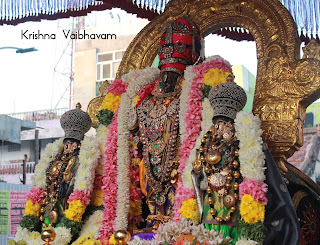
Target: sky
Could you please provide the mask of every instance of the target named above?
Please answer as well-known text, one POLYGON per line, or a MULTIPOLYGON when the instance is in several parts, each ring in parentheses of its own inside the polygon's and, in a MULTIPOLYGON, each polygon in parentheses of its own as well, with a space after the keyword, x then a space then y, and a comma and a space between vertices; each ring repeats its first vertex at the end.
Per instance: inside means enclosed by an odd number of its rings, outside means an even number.
MULTIPOLYGON (((12 113, 69 107, 69 93, 71 58, 71 46, 69 40, 63 37, 61 29, 69 30, 71 28, 72 18, 53 21, 28 22, 14 26, 0 26, 0 79, 1 83, 0 96, 0 114, 7 114, 12 113), (26 38, 21 34, 26 32, 26 35, 39 32, 45 34, 56 34, 56 39, 38 39, 26 38), (1 49, 2 47, 35 48, 39 51, 21 54, 16 54, 14 49, 1 49), (63 50, 67 50, 63 56, 63 50)), ((255 43, 246 41, 238 42, 221 37, 210 35, 205 40, 206 57, 218 54, 229 61, 233 65, 244 64, 255 76, 257 67, 255 43)), ((121 10, 117 9, 105 11, 94 12, 85 19, 86 27, 102 25, 106 25, 119 20, 132 19, 136 18, 134 15, 128 14, 121 10)))

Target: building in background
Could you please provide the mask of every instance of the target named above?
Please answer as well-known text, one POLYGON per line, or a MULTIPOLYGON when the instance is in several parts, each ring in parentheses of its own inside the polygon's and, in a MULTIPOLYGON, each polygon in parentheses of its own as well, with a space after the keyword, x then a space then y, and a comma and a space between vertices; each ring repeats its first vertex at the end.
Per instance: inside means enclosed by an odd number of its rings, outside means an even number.
POLYGON ((4 141, 4 143, 0 145, 0 172, 1 180, 10 183, 19 184, 22 179, 23 170, 22 166, 23 160, 26 160, 26 184, 31 184, 31 176, 34 170, 35 165, 40 158, 47 144, 52 142, 64 136, 64 132, 60 125, 60 119, 63 113, 69 109, 67 108, 60 109, 35 111, 31 112, 14 113, 9 115, 0 115, 0 125, 3 118, 10 118, 11 126, 14 121, 19 122, 25 122, 20 125, 29 125, 28 127, 24 126, 20 129, 26 129, 18 132, 15 130, 14 132, 18 140, 4 141))
POLYGON ((77 40, 76 44, 75 59, 74 84, 74 89, 73 104, 80 102, 85 110, 92 99, 99 95, 99 88, 107 79, 110 84, 115 79, 116 73, 124 53, 130 43, 140 30, 150 22, 145 19, 135 19, 134 21, 129 19, 103 26, 94 27, 85 31, 89 34, 101 34, 103 33, 109 35, 107 40, 102 39, 88 40, 77 40))

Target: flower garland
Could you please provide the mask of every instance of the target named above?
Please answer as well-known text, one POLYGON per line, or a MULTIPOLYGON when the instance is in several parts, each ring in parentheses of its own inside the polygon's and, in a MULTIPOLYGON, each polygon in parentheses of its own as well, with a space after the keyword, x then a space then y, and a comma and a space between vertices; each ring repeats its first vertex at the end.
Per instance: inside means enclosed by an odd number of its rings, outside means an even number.
POLYGON ((94 239, 98 239, 100 234, 99 233, 99 228, 101 223, 103 212, 102 210, 97 210, 86 220, 79 235, 80 236, 79 239, 80 239, 86 236, 91 235, 94 239))
MULTIPOLYGON (((32 177, 32 188, 41 188, 43 191, 46 185, 46 171, 50 164, 55 158, 57 154, 63 150, 63 146, 64 146, 63 142, 63 138, 61 138, 52 143, 49 143, 46 147, 42 157, 41 158, 38 163, 33 176, 32 177)), ((32 193, 31 189, 29 193, 29 194, 32 193)))
POLYGON ((117 183, 118 187, 117 198, 116 223, 115 229, 118 230, 126 229, 128 225, 128 215, 130 203, 129 204, 130 196, 130 183, 129 168, 130 164, 129 145, 129 131, 127 127, 128 118, 128 114, 130 107, 130 99, 127 94, 123 94, 119 109, 118 132, 118 139, 117 162, 117 183))
MULTIPOLYGON (((98 241, 94 241, 93 239, 98 239, 100 236, 99 228, 101 224, 103 211, 102 212, 103 206, 103 193, 102 188, 103 184, 104 162, 104 154, 101 154, 98 160, 98 164, 95 170, 95 176, 93 186, 93 190, 90 203, 86 210, 85 214, 83 216, 84 220, 84 224, 79 235, 79 237, 74 244, 89 244, 95 242, 96 245, 98 241)), ((105 151, 105 143, 109 132, 109 128, 102 124, 100 124, 97 129, 96 136, 96 140, 98 144, 101 153, 105 151)))
MULTIPOLYGON (((207 86, 214 85, 223 82, 225 82, 228 75, 232 74, 232 70, 229 64, 219 56, 214 56, 214 57, 207 59, 204 63, 197 65, 187 67, 185 73, 185 85, 189 91, 189 94, 181 92, 181 101, 186 101, 185 95, 188 95, 187 103, 180 104, 181 108, 181 114, 179 112, 180 120, 185 122, 180 124, 181 129, 184 134, 183 141, 180 151, 180 163, 178 171, 183 177, 184 173, 190 174, 192 167, 191 165, 192 161, 187 159, 191 157, 191 152, 195 147, 198 136, 201 134, 201 114, 203 110, 202 101, 204 95, 201 89, 205 81, 207 86), (203 79, 205 75, 213 70, 216 71, 217 69, 222 70, 214 80, 203 79), (188 163, 188 167, 186 168, 187 163, 188 163)), ((187 177, 185 176, 178 181, 178 185, 175 196, 174 211, 174 216, 173 220, 179 220, 181 206, 184 201, 195 196, 194 190, 187 177), (187 184, 184 184, 183 180, 187 180, 187 184)))
POLYGON ((114 230, 115 224, 115 220, 117 201, 116 199, 117 195, 117 154, 116 156, 117 148, 117 124, 118 112, 116 111, 115 115, 112 122, 109 127, 109 134, 106 142, 105 161, 104 170, 102 192, 103 190, 103 200, 104 208, 100 230, 100 234, 101 234, 99 238, 109 238, 114 230))
POLYGON ((126 229, 128 225, 128 218, 130 203, 130 179, 129 174, 130 166, 129 143, 129 130, 127 129, 128 113, 132 105, 132 100, 139 92, 141 88, 149 83, 154 81, 158 78, 159 74, 159 70, 156 68, 145 68, 147 69, 134 71, 130 73, 123 77, 123 81, 124 80, 132 79, 127 89, 125 94, 122 94, 121 102, 119 107, 118 132, 118 139, 117 162, 118 166, 117 173, 117 182, 118 186, 117 199, 116 223, 115 230, 126 229))
POLYGON ((184 186, 191 189, 193 186, 192 179, 190 174, 193 168, 192 164, 196 159, 196 150, 199 149, 201 143, 201 139, 202 139, 204 134, 209 130, 212 124, 213 110, 208 98, 204 98, 203 102, 202 103, 202 108, 203 108, 201 116, 202 117, 201 126, 201 131, 199 136, 196 141, 195 147, 191 150, 190 155, 186 163, 186 165, 183 173, 182 174, 182 179, 184 186))
POLYGON ((110 124, 119 105, 121 100, 121 94, 125 92, 128 85, 129 84, 125 80, 117 79, 113 81, 113 82, 108 88, 106 91, 106 95, 101 105, 101 109, 102 108, 99 112, 97 116, 99 121, 101 125, 107 126, 110 124))
POLYGON ((239 194, 241 202, 240 205, 240 212, 241 220, 245 223, 240 222, 240 226, 242 226, 242 236, 246 239, 259 240, 255 242, 261 242, 263 238, 263 234, 264 228, 263 224, 265 216, 265 205, 267 205, 267 200, 266 196, 267 190, 267 185, 263 182, 265 179, 265 157, 262 146, 263 142, 261 137, 262 133, 260 121, 258 117, 256 117, 251 113, 242 111, 236 114, 235 125, 236 134, 235 134, 239 141, 239 153, 240 169, 241 173, 244 178, 243 182, 239 185, 239 194), (245 228, 252 230, 256 230, 255 234, 247 232, 245 228))
MULTIPOLYGON (((113 137, 108 138, 107 143, 107 150, 113 147, 111 141, 119 147, 112 152, 118 156, 112 160, 106 158, 105 167, 108 168, 117 162, 117 184, 118 188, 117 193, 117 201, 116 222, 110 217, 114 216, 109 200, 108 202, 109 209, 105 207, 104 220, 101 230, 101 235, 108 238, 112 233, 114 223, 116 229, 126 229, 128 224, 128 215, 130 203, 129 198, 130 189, 129 176, 130 169, 129 140, 129 132, 126 125, 127 117, 130 107, 139 105, 145 97, 149 95, 153 89, 155 81, 159 78, 160 69, 154 68, 144 68, 146 69, 132 71, 121 78, 122 83, 130 83, 126 90, 126 93, 121 95, 121 101, 119 107, 119 119, 113 118, 113 124, 118 122, 117 131, 112 130, 113 137), (116 132, 119 132, 118 137, 116 132)), ((202 66, 202 68, 197 70, 192 67, 187 68, 185 73, 187 78, 185 82, 182 90, 180 99, 181 103, 179 114, 182 119, 180 122, 180 133, 186 131, 187 138, 182 140, 184 143, 181 148, 183 159, 180 164, 179 172, 183 174, 191 149, 193 149, 201 128, 201 115, 202 109, 201 102, 203 95, 200 89, 204 82, 203 75, 211 69, 224 69, 224 79, 226 79, 226 74, 230 74, 231 68, 221 59, 216 57, 208 60, 207 64, 202 66), (183 122, 186 121, 186 128, 183 122), (188 80, 188 74, 190 74, 190 78, 188 80)), ((185 188, 181 180, 178 183, 178 191, 175 202, 176 210, 180 210, 183 201, 189 199, 185 197, 190 197, 194 196, 194 192, 191 186, 189 178, 185 178, 189 180, 189 188, 185 188)), ((104 192, 106 200, 111 198, 110 192, 104 192)), ((105 171, 105 175, 114 176, 110 171, 105 171)), ((175 212, 176 216, 179 216, 179 212, 175 212)), ((109 88, 109 92, 112 92, 112 88, 109 88)), ((205 102, 207 108, 208 101, 205 102)), ((108 189, 104 189, 109 191, 109 184, 108 189)))
POLYGON ((176 222, 170 221, 165 224, 160 224, 160 225, 153 240, 151 241, 146 240, 142 240, 137 236, 133 237, 135 238, 129 242, 128 241, 128 245, 136 245, 138 244, 145 245, 174 244, 229 244, 227 239, 224 239, 222 235, 218 232, 214 230, 208 230, 203 224, 197 225, 192 221, 186 219, 182 219, 176 222), (187 236, 192 237, 192 241, 188 243, 177 243, 180 239, 187 236), (195 243, 198 241, 200 243, 195 243))
MULTIPOLYGON (((17 242, 20 241, 26 241, 28 245, 37 245, 42 244, 44 243, 42 239, 41 238, 41 234, 38 232, 32 231, 34 232, 29 231, 27 228, 23 228, 19 225, 17 228, 16 236, 14 240, 17 242)), ((53 228, 56 234, 55 240, 50 244, 55 245, 67 245, 71 240, 72 236, 69 229, 65 227, 57 227, 53 228)))
POLYGON ((93 236, 89 234, 89 235, 82 236, 75 241, 75 242, 71 244, 74 245, 102 245, 102 243, 98 240, 96 240, 93 236))
MULTIPOLYGON (((130 200, 130 193, 128 180, 130 161, 126 162, 124 160, 129 158, 127 154, 122 152, 128 152, 129 140, 129 135, 123 120, 120 129, 118 125, 120 118, 124 119, 128 116, 126 115, 133 100, 142 87, 154 80, 158 77, 160 72, 157 68, 152 68, 148 67, 143 70, 135 70, 123 76, 121 81, 124 83, 130 83, 126 90, 125 102, 122 101, 118 110, 115 115, 109 128, 109 134, 106 143, 105 162, 104 181, 104 185, 102 188, 104 195, 104 209, 101 228, 100 226, 101 239, 106 237, 109 238, 112 234, 115 228, 126 226, 127 224, 130 200), (123 133, 119 143, 118 134, 118 129, 123 133), (119 196, 124 197, 121 202, 117 203, 119 196), (117 165, 119 156, 123 164, 117 165), (119 167, 126 170, 122 172, 117 168, 119 167), (119 179, 124 179, 128 179, 122 183, 119 179), (120 152, 118 157, 118 150, 120 152), (118 112, 119 114, 119 120, 118 119, 118 112), (124 191, 122 194, 119 192, 124 191)), ((135 98, 135 103, 138 103, 139 98, 135 98)), ((113 89, 109 87, 109 93, 113 89)))
MULTIPOLYGON (((24 215, 19 225, 20 229, 17 230, 16 236, 18 237, 23 236, 19 232, 22 232, 27 235, 26 231, 36 231, 39 220, 41 205, 45 197, 44 193, 44 189, 46 185, 46 171, 50 164, 55 158, 57 154, 63 150, 63 137, 54 142, 47 145, 44 151, 43 155, 38 164, 32 177, 32 189, 29 191, 24 215)), ((36 238, 35 232, 30 238, 36 238)), ((24 236, 27 239, 29 239, 29 236, 24 236)))
POLYGON ((184 201, 183 202, 180 211, 181 217, 184 218, 185 218, 194 222, 197 224, 200 222, 200 217, 197 205, 197 203, 196 199, 192 198, 189 199, 184 201))
MULTIPOLYGON (((98 163, 98 158, 100 155, 99 144, 93 137, 85 137, 81 143, 82 147, 79 156, 79 165, 75 179, 74 190, 69 197, 67 201, 69 205, 65 212, 65 216, 60 227, 69 230, 70 239, 63 239, 62 242, 57 244, 68 244, 64 241, 70 241, 75 228, 72 226, 78 227, 86 208, 89 204, 93 187, 93 183, 95 175, 95 169, 98 163), (68 227, 63 227, 65 225, 68 227)), ((26 207, 25 217, 31 218, 32 216, 36 218, 32 220, 38 222, 39 219, 41 204, 44 198, 44 193, 43 189, 45 186, 45 179, 41 182, 43 178, 39 176, 43 173, 46 177, 46 171, 54 157, 63 149, 63 138, 53 143, 48 145, 44 153, 44 156, 41 160, 35 171, 35 175, 33 179, 33 189, 30 190, 26 207)), ((23 219, 20 224, 22 228, 27 228, 24 227, 27 222, 23 219)), ((33 226, 30 230, 34 230, 33 226)), ((19 229, 22 233, 23 229, 19 229)), ((17 236, 19 237, 18 231, 17 236)))
POLYGON ((98 163, 98 159, 100 155, 100 151, 98 142, 92 137, 86 137, 86 135, 81 143, 81 148, 79 156, 79 162, 80 164, 77 171, 77 175, 75 177, 74 191, 71 194, 68 199, 69 207, 65 211, 65 217, 71 221, 80 222, 87 206, 90 204, 90 200, 93 188, 93 184, 95 176, 95 170, 98 163))

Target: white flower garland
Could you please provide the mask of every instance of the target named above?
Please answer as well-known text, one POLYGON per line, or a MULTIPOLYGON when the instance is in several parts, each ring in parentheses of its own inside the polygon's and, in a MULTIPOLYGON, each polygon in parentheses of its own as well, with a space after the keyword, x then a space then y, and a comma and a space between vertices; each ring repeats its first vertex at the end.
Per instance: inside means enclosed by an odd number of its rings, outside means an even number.
POLYGON ((98 164, 96 168, 96 173, 100 175, 103 175, 104 171, 104 153, 106 149, 105 145, 106 145, 107 138, 109 133, 109 128, 102 124, 100 124, 96 130, 96 139, 99 145, 101 155, 98 160, 98 164))
POLYGON ((97 210, 90 216, 89 216, 85 222, 79 235, 79 239, 80 238, 87 235, 92 235, 96 240, 100 236, 99 229, 99 228, 101 224, 103 211, 101 210, 97 210))
MULTIPOLYGON (((176 242, 179 237, 183 235, 191 235, 197 238, 197 241, 202 244, 205 241, 209 242, 209 244, 214 244, 216 245, 221 243, 225 240, 221 234, 213 229, 209 230, 202 224, 197 225, 193 222, 186 219, 182 219, 177 222, 173 221, 170 221, 164 224, 160 225, 153 240, 143 240, 136 236, 133 241, 128 242, 128 245, 134 245, 138 244, 145 245, 156 245, 161 244, 166 241, 168 245, 168 243, 172 244, 176 242)), ((192 244, 194 243, 186 241, 182 244, 192 244)))
POLYGON ((46 185, 46 171, 50 164, 55 158, 57 154, 61 151, 62 151, 64 145, 63 142, 63 138, 61 138, 51 143, 49 143, 46 147, 44 151, 43 155, 39 161, 39 162, 36 167, 34 174, 32 177, 32 187, 35 188, 42 188, 44 189, 46 185))
MULTIPOLYGON (((41 234, 38 232, 30 232, 27 228, 23 228, 19 226, 18 225, 16 236, 14 240, 17 242, 20 240, 26 241, 28 245, 36 245, 43 244, 44 242, 41 238, 41 234)), ((70 229, 63 227, 55 227, 57 228, 53 228, 56 234, 56 239, 50 244, 54 245, 66 245, 70 242, 72 237, 71 234, 70 229)))
POLYGON ((235 245, 258 245, 258 244, 257 242, 252 240, 248 240, 244 238, 240 238, 236 243, 235 245))
POLYGON ((235 120, 235 134, 237 138, 240 142, 239 145, 239 153, 240 169, 241 173, 244 178, 255 179, 264 182, 266 178, 264 172, 266 168, 265 166, 265 156, 263 152, 263 147, 261 124, 260 119, 252 114, 244 111, 241 111, 237 113, 235 120))
POLYGON ((75 178, 74 190, 86 190, 88 189, 92 191, 95 174, 95 170, 98 163, 98 159, 101 153, 100 152, 99 145, 97 141, 94 137, 91 137, 85 136, 83 140, 81 142, 81 147, 79 155, 79 165, 75 178))
POLYGON ((129 142, 129 131, 127 126, 128 116, 129 111, 131 106, 131 101, 143 86, 149 83, 155 81, 159 77, 160 71, 156 68, 151 68, 149 67, 145 69, 133 71, 125 75, 121 80, 127 81, 131 81, 126 91, 126 93, 122 94, 118 114, 118 138, 117 161, 117 186, 118 184, 117 198, 116 223, 115 230, 127 229, 128 224, 129 201, 130 199, 130 182, 129 171, 130 167, 129 142))

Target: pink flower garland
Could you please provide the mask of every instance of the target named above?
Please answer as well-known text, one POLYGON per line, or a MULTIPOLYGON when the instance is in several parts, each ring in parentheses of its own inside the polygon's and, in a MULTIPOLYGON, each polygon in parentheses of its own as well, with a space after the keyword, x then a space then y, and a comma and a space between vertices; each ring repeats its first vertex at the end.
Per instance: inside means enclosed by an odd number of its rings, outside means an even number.
MULTIPOLYGON (((193 81, 189 95, 189 99, 187 103, 188 109, 186 113, 185 121, 186 129, 186 135, 184 136, 184 140, 180 150, 180 163, 179 167, 178 172, 181 176, 185 168, 186 164, 191 151, 195 146, 196 140, 201 131, 201 116, 202 106, 201 101, 203 94, 200 90, 203 80, 199 78, 199 79, 193 81)), ((194 190, 183 186, 181 177, 178 182, 178 185, 175 196, 174 212, 174 216, 173 220, 178 222, 180 215, 180 211, 183 201, 195 196, 194 190)))
POLYGON ((155 86, 155 83, 153 83, 149 84, 151 83, 147 84, 141 89, 139 91, 137 94, 139 96, 139 100, 136 106, 137 107, 142 103, 144 99, 150 95, 153 90, 155 86))
POLYGON ((31 200, 33 204, 42 204, 42 200, 43 201, 45 196, 44 194, 44 190, 41 188, 31 188, 29 192, 27 198, 31 200))
POLYGON ((69 197, 67 202, 69 203, 75 200, 79 200, 83 204, 86 206, 88 206, 90 204, 90 200, 92 192, 93 191, 88 189, 86 190, 79 190, 77 189, 73 191, 69 197))
POLYGON ((219 58, 218 58, 211 60, 195 66, 193 67, 193 71, 195 74, 194 80, 199 78, 203 79, 204 74, 208 72, 211 69, 219 69, 225 71, 223 72, 228 72, 232 74, 232 68, 228 65, 227 65, 225 61, 219 58))
POLYGON ((116 213, 117 201, 117 147, 118 133, 117 128, 118 124, 117 122, 118 114, 118 110, 117 110, 112 122, 109 127, 109 133, 106 144, 105 159, 105 167, 103 181, 104 185, 102 187, 104 208, 101 226, 100 227, 100 234, 101 234, 100 238, 109 238, 112 234, 114 230, 115 224, 116 213))
MULTIPOLYGON (((180 151, 180 163, 178 171, 180 175, 184 172, 185 167, 191 151, 195 146, 197 138, 201 131, 201 122, 202 102, 203 94, 200 89, 203 84, 203 77, 205 73, 214 68, 223 70, 223 71, 232 73, 232 69, 228 66, 224 60, 218 58, 192 67, 195 74, 190 90, 189 97, 187 104, 188 109, 187 110, 185 118, 185 126, 186 134, 182 145, 180 151)), ((178 182, 178 185, 175 196, 174 212, 174 216, 173 220, 178 221, 180 217, 180 211, 183 201, 195 197, 194 189, 191 189, 184 186, 181 177, 178 182)))
POLYGON ((109 93, 113 93, 115 95, 120 95, 125 92, 128 86, 128 83, 123 82, 121 79, 115 79, 109 87, 107 88, 106 92, 109 93))
POLYGON ((102 188, 103 184, 103 175, 97 174, 96 175, 96 176, 94 180, 93 187, 94 185, 94 190, 100 190, 102 188))
POLYGON ((239 193, 240 199, 242 198, 244 194, 248 194, 252 196, 257 202, 261 202, 262 204, 267 205, 268 199, 267 201, 266 195, 268 188, 267 184, 263 183, 262 182, 255 179, 251 179, 245 178, 239 187, 239 193))

